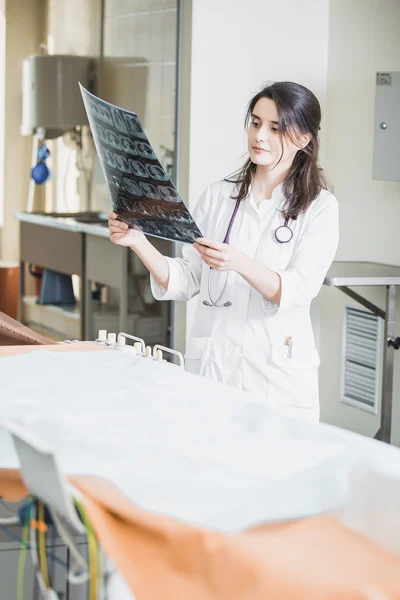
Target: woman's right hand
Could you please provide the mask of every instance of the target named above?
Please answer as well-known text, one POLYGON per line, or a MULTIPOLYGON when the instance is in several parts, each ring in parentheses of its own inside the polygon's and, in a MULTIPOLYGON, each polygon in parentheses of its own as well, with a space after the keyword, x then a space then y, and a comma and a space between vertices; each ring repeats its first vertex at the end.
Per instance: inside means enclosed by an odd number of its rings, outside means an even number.
POLYGON ((112 211, 108 216, 109 232, 111 241, 118 245, 130 247, 134 250, 147 239, 144 234, 138 226, 134 225, 134 228, 129 228, 127 224, 117 219, 117 215, 112 211))

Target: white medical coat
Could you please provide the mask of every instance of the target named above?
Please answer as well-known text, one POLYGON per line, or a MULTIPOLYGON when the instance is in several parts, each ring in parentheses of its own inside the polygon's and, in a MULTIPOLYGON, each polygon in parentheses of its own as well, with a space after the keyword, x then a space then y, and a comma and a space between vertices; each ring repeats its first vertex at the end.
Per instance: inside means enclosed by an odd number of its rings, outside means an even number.
MULTIPOLYGON (((232 306, 219 308, 204 306, 203 300, 209 301, 208 288, 209 269, 201 259, 199 254, 189 243, 183 246, 182 258, 167 258, 171 271, 167 290, 151 279, 152 292, 156 299, 186 301, 199 294, 200 298, 191 333, 187 342, 185 358, 187 370, 243 389, 263 400, 268 406, 283 413, 313 419, 319 419, 318 380, 319 355, 316 349, 310 317, 310 303, 318 293, 336 252, 338 241, 338 203, 334 196, 324 189, 307 210, 289 225, 293 231, 293 239, 288 243, 279 243, 275 238, 275 230, 285 222, 281 212, 285 200, 281 184, 273 190, 272 199, 262 201, 258 208, 251 195, 241 203, 231 232, 230 243, 240 251, 279 274, 281 278, 281 300, 279 306, 265 298, 234 271, 229 272, 226 289, 220 303, 231 301, 232 306), (291 350, 287 344, 290 337, 292 341, 291 350)), ((193 210, 193 216, 205 238, 217 241, 224 239, 235 204, 231 197, 235 191, 235 184, 220 180, 208 187, 193 210)), ((227 272, 212 271, 211 294, 213 301, 217 299, 223 287, 227 272)))

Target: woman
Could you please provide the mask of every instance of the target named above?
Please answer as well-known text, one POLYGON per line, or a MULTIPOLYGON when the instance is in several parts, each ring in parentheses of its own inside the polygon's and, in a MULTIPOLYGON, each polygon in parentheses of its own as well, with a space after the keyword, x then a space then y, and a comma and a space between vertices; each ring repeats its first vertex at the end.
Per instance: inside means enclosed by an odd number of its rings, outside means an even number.
POLYGON ((319 357, 315 345, 310 317, 310 303, 318 293, 336 252, 338 241, 338 206, 335 197, 330 193, 322 171, 318 166, 319 132, 321 116, 320 105, 313 93, 301 85, 289 82, 277 82, 265 87, 250 101, 247 116, 249 157, 242 169, 230 178, 214 183, 206 189, 193 211, 194 218, 205 237, 183 247, 183 258, 163 257, 142 233, 117 220, 114 212, 109 215, 110 238, 114 243, 131 247, 150 271, 152 290, 156 299, 186 301, 199 293, 200 299, 185 355, 187 370, 239 387, 262 398, 268 406, 280 412, 313 420, 319 419, 318 376, 319 357))

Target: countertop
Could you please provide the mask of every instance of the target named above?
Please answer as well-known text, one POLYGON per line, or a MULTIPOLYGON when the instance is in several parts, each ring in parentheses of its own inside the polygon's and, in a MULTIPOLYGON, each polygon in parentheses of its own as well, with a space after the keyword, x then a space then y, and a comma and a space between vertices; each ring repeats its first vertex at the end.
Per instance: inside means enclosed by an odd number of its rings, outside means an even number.
POLYGON ((332 265, 323 283, 328 286, 375 286, 400 285, 400 267, 379 263, 358 261, 335 261, 332 265))
POLYGON ((24 222, 80 233, 84 233, 104 237, 109 237, 107 214, 105 213, 94 213, 100 216, 98 219, 91 222, 83 222, 76 219, 84 218, 79 216, 75 218, 72 216, 63 216, 65 213, 56 216, 53 214, 37 213, 17 212, 13 216, 18 220, 24 222))

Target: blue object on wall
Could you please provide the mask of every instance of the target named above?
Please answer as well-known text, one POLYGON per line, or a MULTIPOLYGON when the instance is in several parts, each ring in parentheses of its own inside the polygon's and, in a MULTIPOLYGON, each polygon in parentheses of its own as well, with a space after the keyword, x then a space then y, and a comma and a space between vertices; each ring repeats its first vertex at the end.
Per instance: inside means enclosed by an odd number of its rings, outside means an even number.
POLYGON ((37 155, 38 156, 38 160, 43 161, 44 161, 50 156, 50 152, 46 144, 43 144, 39 147, 37 155))
POLYGON ((33 180, 34 180, 36 184, 43 184, 48 178, 50 174, 50 172, 47 166, 44 162, 38 162, 35 167, 32 168, 31 172, 31 176, 33 180))
POLYGON ((38 163, 32 168, 31 173, 31 178, 39 185, 44 183, 48 179, 50 175, 50 171, 47 166, 45 160, 50 156, 50 152, 46 144, 42 144, 39 148, 37 154, 38 163))

